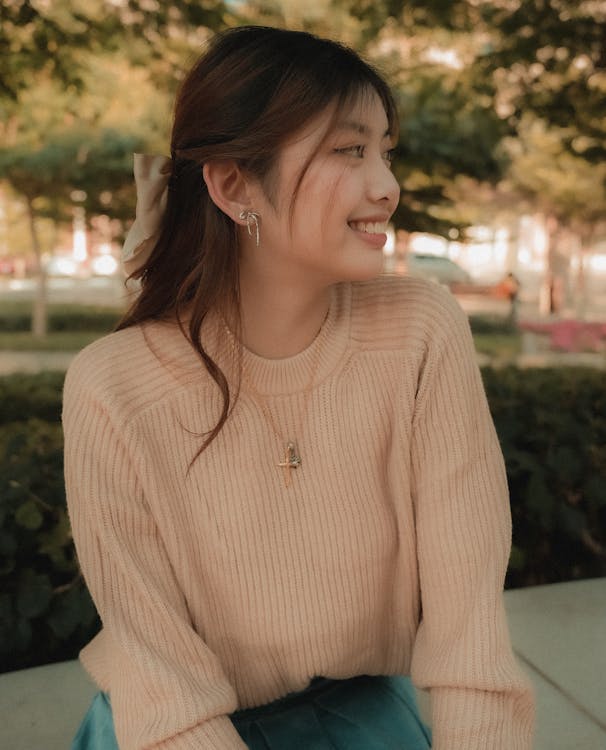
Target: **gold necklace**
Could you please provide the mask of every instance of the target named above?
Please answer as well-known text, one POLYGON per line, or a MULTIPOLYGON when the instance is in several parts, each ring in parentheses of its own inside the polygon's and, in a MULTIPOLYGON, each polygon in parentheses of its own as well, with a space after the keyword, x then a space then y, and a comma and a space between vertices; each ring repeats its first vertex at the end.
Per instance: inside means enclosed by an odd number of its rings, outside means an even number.
MULTIPOLYGON (((251 396, 260 409, 265 419, 280 442, 285 446, 281 459, 276 465, 279 468, 283 469, 285 483, 285 487, 289 487, 291 483, 291 471, 302 466, 302 459, 295 439, 286 439, 277 425, 264 397, 257 391, 244 367, 243 375, 251 396)), ((305 423, 307 416, 311 391, 313 387, 319 363, 320 346, 316 346, 313 359, 309 380, 303 392, 304 397, 303 416, 298 420, 301 427, 305 423)), ((318 337, 322 328, 324 321, 314 340, 318 337)))

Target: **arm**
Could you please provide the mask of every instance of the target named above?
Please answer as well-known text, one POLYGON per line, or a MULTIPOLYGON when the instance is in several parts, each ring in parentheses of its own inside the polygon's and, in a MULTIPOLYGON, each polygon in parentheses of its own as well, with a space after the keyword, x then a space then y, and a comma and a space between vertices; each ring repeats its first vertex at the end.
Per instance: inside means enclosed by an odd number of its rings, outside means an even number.
POLYGON ((508 491, 503 459, 483 388, 467 319, 454 299, 447 295, 434 312, 435 334, 419 384, 413 429, 412 464, 422 610, 422 617, 415 644, 411 672, 417 686, 431 689, 434 750, 530 750, 532 743, 533 695, 513 656, 503 604, 502 591, 510 551, 511 527, 508 491))
POLYGON ((121 748, 132 750, 242 750, 246 748, 227 715, 236 709, 237 698, 216 657, 192 628, 185 603, 162 541, 161 532, 145 504, 135 450, 116 428, 105 408, 80 386, 87 378, 68 373, 64 396, 65 474, 69 512, 80 565, 103 622, 106 639, 111 642, 110 689, 117 737, 121 748))

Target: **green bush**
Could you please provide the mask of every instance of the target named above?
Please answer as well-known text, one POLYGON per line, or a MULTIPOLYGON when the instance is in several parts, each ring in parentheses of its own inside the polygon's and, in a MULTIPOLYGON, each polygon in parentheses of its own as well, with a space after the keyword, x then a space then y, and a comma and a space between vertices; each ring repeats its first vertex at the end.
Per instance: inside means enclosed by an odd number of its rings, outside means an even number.
POLYGON ((60 424, 32 418, 25 421, 3 424, 0 434, 0 671, 7 671, 72 658, 99 628, 97 614, 78 569, 66 508, 62 466, 62 432, 60 424))
POLYGON ((514 322, 509 317, 486 315, 470 315, 469 320, 470 326, 473 334, 485 334, 502 335, 517 334, 518 330, 514 322))
POLYGON ((603 372, 593 369, 543 369, 521 370, 511 367, 500 370, 485 369, 483 375, 491 410, 506 462, 510 490, 514 531, 512 553, 507 580, 509 587, 525 586, 606 575, 606 386, 603 372))
POLYGON ((46 372, 34 375, 21 373, 0 377, 0 425, 35 418, 55 423, 60 421, 61 411, 62 388, 65 374, 61 372, 46 372))
MULTIPOLYGON (((606 388, 602 371, 575 369, 486 369, 482 373, 505 458, 510 489, 514 527, 513 549, 507 579, 508 588, 606 575, 606 388)), ((63 374, 0 377, 0 585, 0 672, 72 658, 100 627, 96 613, 78 570, 65 505, 62 464, 62 436, 59 420, 63 374)))
MULTIPOLYGON (((69 331, 74 332, 82 331, 105 332, 111 332, 122 315, 122 310, 113 308, 77 305, 49 305, 48 324, 49 332, 69 331)), ((0 332, 4 333, 13 332, 28 332, 31 328, 31 305, 5 303, 0 306, 0 332)))

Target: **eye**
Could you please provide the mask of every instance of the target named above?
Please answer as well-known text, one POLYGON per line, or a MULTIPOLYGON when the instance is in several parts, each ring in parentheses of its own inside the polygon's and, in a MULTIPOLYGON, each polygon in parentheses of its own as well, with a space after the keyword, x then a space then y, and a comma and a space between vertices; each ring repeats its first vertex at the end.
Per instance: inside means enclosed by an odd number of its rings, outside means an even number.
POLYGON ((359 144, 341 148, 334 149, 336 153, 350 155, 354 156, 358 158, 363 158, 364 154, 364 145, 359 144))

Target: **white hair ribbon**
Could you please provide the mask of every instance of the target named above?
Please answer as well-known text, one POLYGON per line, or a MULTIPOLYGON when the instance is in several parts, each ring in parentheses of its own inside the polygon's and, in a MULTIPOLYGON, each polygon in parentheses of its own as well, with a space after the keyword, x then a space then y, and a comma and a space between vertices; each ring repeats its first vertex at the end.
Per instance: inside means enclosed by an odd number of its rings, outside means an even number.
POLYGON ((130 274, 140 269, 148 259, 153 249, 164 213, 166 208, 168 185, 171 169, 171 159, 162 155, 134 154, 134 170, 137 198, 135 220, 128 232, 122 250, 122 259, 126 272, 130 274))

